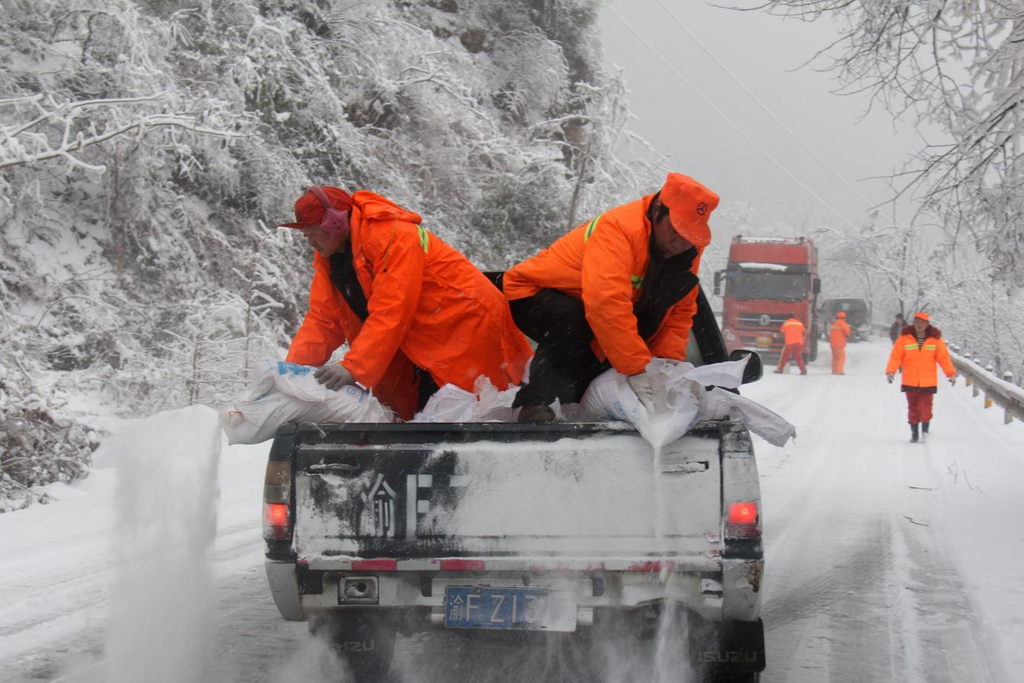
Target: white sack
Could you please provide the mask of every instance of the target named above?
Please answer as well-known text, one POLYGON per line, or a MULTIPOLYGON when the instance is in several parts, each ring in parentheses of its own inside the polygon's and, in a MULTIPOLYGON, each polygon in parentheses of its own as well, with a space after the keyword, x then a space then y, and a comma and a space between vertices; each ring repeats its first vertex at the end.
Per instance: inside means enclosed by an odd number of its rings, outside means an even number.
POLYGON ((423 410, 417 413, 413 418, 412 422, 470 422, 478 401, 475 395, 452 384, 445 384, 429 398, 423 410))
POLYGON ((319 384, 313 375, 314 367, 275 361, 262 362, 254 368, 247 388, 233 406, 222 412, 221 422, 230 444, 245 444, 258 443, 272 438, 281 425, 292 422, 329 422, 340 423, 393 422, 393 415, 371 393, 357 386, 351 385, 336 391, 319 384))
POLYGON ((686 377, 695 370, 691 364, 676 362, 655 358, 647 365, 647 372, 654 374, 655 395, 653 401, 658 410, 652 414, 648 412, 628 384, 625 376, 612 369, 603 373, 593 380, 581 400, 579 419, 584 420, 601 420, 614 419, 629 421, 651 445, 658 448, 683 436, 699 418, 704 409, 705 389, 700 383, 686 377))
POLYGON ((715 419, 728 418, 734 420, 742 420, 750 431, 760 436, 773 445, 781 448, 791 438, 795 437, 795 426, 777 414, 752 400, 716 387, 708 392, 706 413, 701 417, 705 419, 715 419))
POLYGON ((514 422, 512 404, 519 388, 515 386, 499 391, 486 376, 480 375, 474 385, 475 394, 451 384, 446 384, 431 396, 422 410, 414 416, 412 422, 514 422))
POLYGON ((726 418, 744 421, 750 431, 763 437, 770 443, 780 447, 795 434, 795 427, 780 416, 757 403, 718 387, 739 388, 748 356, 740 360, 695 367, 689 363, 654 358, 645 369, 654 375, 656 391, 654 398, 655 414, 650 414, 635 395, 624 376, 614 370, 607 371, 593 381, 581 401, 581 420, 617 419, 630 422, 653 447, 660 447, 684 435, 697 420, 726 418), (709 393, 704 386, 714 387, 709 393))
POLYGON ((473 417, 473 421, 492 422, 514 422, 514 410, 512 405, 519 390, 519 386, 511 385, 505 390, 499 390, 493 385, 488 377, 481 375, 475 382, 474 389, 478 398, 477 408, 473 417))

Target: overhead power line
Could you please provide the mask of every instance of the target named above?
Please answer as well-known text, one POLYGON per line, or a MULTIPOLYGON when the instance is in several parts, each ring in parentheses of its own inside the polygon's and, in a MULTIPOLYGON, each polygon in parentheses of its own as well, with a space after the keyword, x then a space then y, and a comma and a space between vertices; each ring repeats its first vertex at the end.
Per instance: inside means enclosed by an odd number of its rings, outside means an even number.
POLYGON ((856 225, 792 173, 788 168, 774 157, 753 139, 746 132, 707 97, 666 58, 627 20, 613 7, 609 7, 612 13, 688 87, 706 104, 728 124, 733 128, 748 142, 806 192, 841 220, 852 227, 857 227, 856 225))
POLYGON ((679 28, 683 31, 767 114, 816 160, 837 179, 841 182, 854 194, 870 207, 874 203, 865 197, 845 178, 838 173, 793 131, 714 54, 675 14, 662 0, 655 0, 674 21, 679 28))

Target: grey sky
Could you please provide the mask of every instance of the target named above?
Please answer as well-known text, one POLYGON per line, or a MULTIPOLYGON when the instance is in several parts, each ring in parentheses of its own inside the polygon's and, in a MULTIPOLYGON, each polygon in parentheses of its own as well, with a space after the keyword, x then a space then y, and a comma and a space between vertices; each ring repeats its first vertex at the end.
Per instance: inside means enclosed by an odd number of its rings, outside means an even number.
MULTIPOLYGON (((724 206, 741 201, 749 201, 759 219, 774 221, 826 221, 840 228, 840 219, 822 205, 822 200, 856 224, 863 222, 869 204, 887 199, 885 182, 864 179, 897 171, 917 143, 908 125, 896 133, 891 116, 878 106, 865 120, 858 121, 868 107, 867 95, 841 96, 832 93, 838 85, 831 74, 798 67, 838 35, 835 24, 825 20, 811 23, 767 15, 763 12, 738 12, 710 6, 698 0, 662 0, 672 15, 656 0, 612 0, 602 13, 602 33, 608 64, 624 69, 632 111, 638 118, 630 128, 671 157, 671 168, 698 178, 722 196, 724 206), (752 99, 677 23, 672 14, 814 153, 801 146, 752 99), (693 85, 693 89, 653 52, 651 46, 693 85), (753 141, 748 141, 714 109, 718 109, 753 141), (768 159, 758 145, 779 162, 785 171, 768 159), (623 19, 644 36, 642 40, 624 23, 623 19), (831 174, 829 167, 853 188, 831 174), (705 104, 694 88, 711 102, 705 104)), ((909 219, 908 211, 901 208, 899 218, 909 219)))

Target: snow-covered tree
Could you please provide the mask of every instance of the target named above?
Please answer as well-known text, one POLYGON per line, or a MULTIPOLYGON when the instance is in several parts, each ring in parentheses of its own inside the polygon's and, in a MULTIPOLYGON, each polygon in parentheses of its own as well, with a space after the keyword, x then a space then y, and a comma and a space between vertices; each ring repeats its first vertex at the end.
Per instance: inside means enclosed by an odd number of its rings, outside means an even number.
POLYGON ((943 132, 928 142, 901 175, 904 191, 914 188, 923 197, 922 210, 940 215, 955 239, 968 236, 976 240, 995 266, 990 275, 1017 286, 1024 284, 1024 50, 1024 5, 1018 0, 960 0, 948 3, 929 0, 869 0, 853 3, 843 0, 770 0, 762 5, 771 11, 812 21, 827 14, 840 20, 841 38, 823 51, 846 92, 866 91, 897 116, 918 123, 925 135, 934 126, 943 132))
MULTIPOLYGON (((864 226, 855 234, 832 232, 825 238, 820 240, 822 260, 828 270, 840 278, 846 277, 845 281, 848 292, 851 282, 858 282, 866 300, 883 304, 884 309, 909 315, 918 310, 931 310, 942 295, 939 285, 943 270, 951 266, 945 257, 946 244, 942 233, 933 225, 911 223, 911 225, 874 223, 864 226)), ((833 285, 829 291, 837 292, 833 285)))

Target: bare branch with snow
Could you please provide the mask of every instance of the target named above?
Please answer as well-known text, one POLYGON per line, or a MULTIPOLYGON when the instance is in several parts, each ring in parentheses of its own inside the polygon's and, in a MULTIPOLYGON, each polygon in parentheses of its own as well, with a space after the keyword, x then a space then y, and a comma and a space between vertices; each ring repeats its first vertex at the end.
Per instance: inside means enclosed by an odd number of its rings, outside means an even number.
POLYGON ((28 121, 0 127, 0 169, 21 165, 29 165, 55 159, 66 160, 70 166, 100 172, 106 169, 105 165, 90 163, 82 159, 79 153, 85 149, 134 132, 141 135, 151 129, 170 128, 183 129, 193 134, 231 139, 245 137, 246 133, 240 131, 242 118, 226 117, 226 125, 201 125, 199 116, 185 113, 137 113, 130 110, 131 105, 150 104, 164 99, 164 95, 128 98, 95 99, 57 104, 49 96, 39 95, 0 102, 0 106, 15 106, 29 104, 38 110, 38 115, 28 121), (82 116, 82 112, 99 111, 96 117, 82 116))

